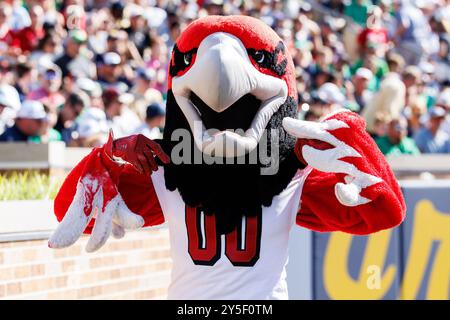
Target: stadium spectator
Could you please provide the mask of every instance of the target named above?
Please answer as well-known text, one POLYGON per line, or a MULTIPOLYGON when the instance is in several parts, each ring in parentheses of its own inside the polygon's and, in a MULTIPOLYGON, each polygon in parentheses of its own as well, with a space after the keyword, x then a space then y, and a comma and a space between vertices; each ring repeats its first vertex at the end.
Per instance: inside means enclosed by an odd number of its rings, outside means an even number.
POLYGON ((113 130, 115 137, 122 137, 134 133, 141 123, 137 115, 130 110, 127 106, 133 102, 133 97, 130 93, 121 94, 115 88, 111 88, 104 91, 102 97, 106 117, 109 128, 113 130))
POLYGON ((47 105, 43 104, 44 110, 46 113, 46 118, 43 124, 42 129, 38 135, 33 136, 29 138, 29 142, 38 143, 48 143, 54 141, 61 141, 62 139, 61 134, 54 128, 56 124, 58 115, 56 110, 47 106, 47 105))
POLYGON ((99 61, 97 65, 97 69, 98 81, 101 86, 103 90, 110 89, 114 89, 120 92, 124 92, 128 90, 129 87, 128 82, 123 76, 121 66, 122 60, 119 54, 115 52, 108 52, 103 54, 99 61))
POLYGON ((30 55, 29 61, 35 64, 39 64, 39 62, 44 60, 47 61, 53 61, 61 48, 59 46, 61 41, 58 35, 54 32, 47 32, 44 36, 39 42, 36 48, 30 55))
POLYGON ((11 45, 13 42, 13 38, 14 36, 9 19, 12 14, 12 9, 10 5, 6 3, 0 3, 0 53, 4 54, 13 49, 11 45))
POLYGON ((441 127, 445 119, 447 112, 443 108, 439 107, 434 107, 429 110, 429 119, 425 127, 424 127, 418 131, 415 137, 415 141, 419 149, 423 153, 450 153, 450 137, 441 127))
POLYGON ((30 63, 19 63, 16 67, 16 75, 15 88, 19 95, 21 101, 24 101, 27 96, 29 95, 32 84, 36 82, 37 78, 37 74, 36 71, 30 63))
POLYGON ((369 83, 373 76, 372 72, 366 68, 359 68, 356 72, 352 79, 353 89, 351 95, 351 100, 357 104, 356 110, 359 114, 363 111, 367 104, 372 98, 373 94, 368 88, 369 83))
POLYGON ((367 18, 369 13, 372 6, 372 4, 371 0, 350 0, 344 9, 344 14, 349 17, 356 23, 364 27, 366 24, 367 18))
POLYGON ((376 134, 375 125, 375 118, 393 119, 398 118, 401 116, 405 103, 406 88, 399 74, 394 72, 388 73, 380 84, 380 88, 375 94, 364 110, 362 114, 367 123, 367 131, 373 135, 376 134))
POLYGON ((312 108, 305 112, 304 116, 304 120, 308 121, 312 121, 317 122, 320 120, 321 116, 320 111, 319 113, 316 109, 312 109, 312 108))
POLYGON ((450 137, 450 115, 449 117, 450 109, 450 88, 445 88, 439 95, 436 100, 436 106, 443 108, 447 113, 446 117, 442 125, 442 130, 448 134, 450 137))
MULTIPOLYGON (((436 63, 436 77, 438 81, 442 82, 446 81, 450 81, 450 36, 447 32, 446 34, 440 35, 439 44, 439 49, 437 55, 435 65, 436 63)), ((449 28, 450 30, 450 25, 449 28)))
POLYGON ((0 84, 4 84, 13 85, 15 76, 14 71, 14 62, 12 62, 6 57, 1 57, 0 55, 0 84))
POLYGON ((393 0, 396 25, 396 31, 393 36, 393 40, 396 45, 396 49, 404 58, 407 64, 413 65, 417 65, 421 59, 426 57, 430 38, 432 35, 432 31, 427 19, 422 9, 425 1, 417 1, 413 4, 405 0, 393 0))
POLYGON ((73 139, 70 143, 71 146, 84 147, 97 147, 103 145, 107 141, 109 129, 105 113, 104 111, 98 108, 87 108, 81 115, 77 121, 77 127, 75 133, 71 135, 73 139))
POLYGON ((62 81, 62 75, 61 71, 58 66, 52 63, 43 62, 45 64, 39 67, 39 76, 38 78, 40 86, 36 89, 30 92, 26 98, 28 100, 36 100, 46 104, 48 106, 53 109, 56 109, 64 103, 65 99, 64 95, 59 91, 61 87, 62 81))
POLYGON ((408 137, 407 136, 407 126, 408 124, 405 118, 400 118, 391 120, 387 127, 387 134, 383 136, 376 139, 376 142, 382 153, 387 156, 397 156, 403 154, 408 154, 415 155, 420 154, 420 152, 415 144, 414 140, 408 137))
POLYGON ((14 124, 14 118, 18 110, 20 109, 21 105, 20 97, 18 93, 15 88, 11 86, 3 83, 0 87, 0 134, 4 132, 7 128, 14 124))
POLYGON ((385 54, 389 40, 388 36, 388 32, 386 28, 383 24, 382 17, 383 11, 378 7, 374 5, 371 9, 369 17, 367 19, 365 28, 361 32, 358 36, 357 40, 359 46, 360 54, 364 54, 366 50, 371 49, 369 48, 374 47, 381 51, 376 55, 382 56, 385 54))
POLYGON ((149 58, 146 62, 146 67, 154 70, 155 74, 155 80, 151 87, 161 92, 165 93, 167 87, 166 87, 168 64, 168 48, 162 39, 163 38, 157 38, 152 41, 151 48, 151 53, 149 58))
POLYGON ((321 102, 322 110, 322 115, 326 115, 335 111, 341 107, 346 104, 346 99, 344 95, 340 89, 334 83, 328 82, 322 85, 317 91, 317 99, 321 102))
POLYGON ((131 4, 125 9, 128 9, 129 26, 125 30, 128 36, 128 40, 132 42, 137 49, 142 58, 144 51, 149 47, 151 43, 151 39, 146 24, 147 22, 144 16, 143 17, 144 12, 143 8, 135 4, 131 4))
POLYGON ((39 5, 33 5, 29 11, 31 24, 30 25, 14 33, 13 38, 11 45, 14 47, 20 48, 22 54, 28 54, 37 48, 39 41, 44 37, 45 33, 43 26, 44 22, 43 17, 44 13, 43 8, 39 5))
POLYGON ((66 101, 60 110, 59 110, 56 123, 54 127, 60 134, 62 139, 66 144, 70 144, 70 143, 74 137, 74 134, 77 130, 77 125, 76 121, 75 121, 82 112, 86 105, 86 103, 83 99, 81 95, 76 93, 72 93, 67 97, 66 101))
POLYGON ((156 72, 152 69, 144 69, 142 68, 137 70, 137 77, 135 83, 130 92, 134 97, 134 102, 130 105, 130 109, 136 113, 141 119, 145 120, 146 109, 149 104, 156 102, 163 102, 163 97, 160 91, 154 88, 154 84, 156 80, 156 72))
MULTIPOLYGON (((81 30, 73 30, 69 32, 69 34, 65 46, 63 54, 55 60, 55 64, 61 69, 62 76, 65 77, 72 73, 76 73, 80 77, 88 77, 92 76, 92 72, 89 70, 85 70, 82 74, 80 68, 83 66, 79 58, 80 52, 82 45, 86 42, 87 38, 85 31, 81 30)), ((88 64, 89 69, 90 64, 88 64)))
POLYGON ((47 117, 43 104, 37 101, 26 100, 23 103, 17 114, 14 125, 6 129, 5 131, 0 137, 0 142, 30 142, 33 137, 42 135, 44 133, 47 117))
POLYGON ((78 78, 75 83, 75 87, 77 88, 79 94, 84 96, 86 106, 90 107, 94 107, 104 109, 103 105, 102 96, 102 89, 99 83, 91 79, 87 78, 78 78))
POLYGON ((162 129, 164 126, 165 116, 165 112, 162 106, 158 103, 153 103, 147 107, 146 112, 145 123, 136 130, 136 134, 142 134, 151 139, 162 139, 162 129))

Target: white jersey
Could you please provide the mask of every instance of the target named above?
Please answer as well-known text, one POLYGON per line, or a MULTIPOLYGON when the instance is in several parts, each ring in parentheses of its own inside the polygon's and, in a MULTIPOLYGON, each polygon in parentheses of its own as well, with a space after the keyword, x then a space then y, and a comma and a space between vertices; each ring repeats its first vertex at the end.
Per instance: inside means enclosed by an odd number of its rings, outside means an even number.
POLYGON ((169 227, 173 268, 168 295, 168 299, 288 299, 285 268, 288 260, 288 244, 290 228, 295 224, 296 215, 299 209, 302 186, 307 174, 299 170, 284 191, 273 198, 271 207, 263 207, 261 215, 244 219, 241 226, 229 234, 220 236, 216 234, 214 217, 205 215, 200 208, 191 208, 186 206, 177 190, 173 192, 166 190, 163 167, 151 175, 160 204, 169 227))

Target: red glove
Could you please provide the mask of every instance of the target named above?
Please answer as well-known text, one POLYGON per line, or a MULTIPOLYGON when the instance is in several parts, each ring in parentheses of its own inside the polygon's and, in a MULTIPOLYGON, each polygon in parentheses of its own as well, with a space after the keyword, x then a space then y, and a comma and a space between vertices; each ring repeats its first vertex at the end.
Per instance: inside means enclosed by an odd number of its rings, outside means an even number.
POLYGON ((367 234, 398 225, 404 219, 406 208, 400 188, 388 164, 371 137, 365 132, 365 121, 355 113, 343 110, 328 117, 321 122, 310 122, 287 118, 283 120, 283 125, 286 131, 298 138, 295 151, 299 160, 310 166, 305 169, 308 174, 302 190, 301 207, 297 217, 297 224, 319 231, 333 231, 338 230, 356 234, 367 234))
POLYGON ((170 162, 170 158, 164 152, 159 144, 149 139, 141 134, 133 135, 115 140, 112 144, 105 145, 105 149, 108 154, 122 159, 131 164, 141 173, 151 174, 152 171, 156 171, 158 168, 154 156, 158 157, 163 163, 167 164, 170 162))
MULTIPOLYGON (((106 241, 112 232, 116 238, 124 237, 124 229, 135 229, 147 225, 155 225, 164 221, 162 214, 151 180, 148 175, 138 173, 131 164, 114 162, 113 155, 119 154, 124 160, 146 159, 145 164, 141 164, 140 171, 150 172, 148 164, 155 163, 152 153, 146 150, 145 157, 141 155, 135 156, 131 154, 134 150, 141 150, 148 145, 148 139, 126 137, 120 140, 121 150, 116 154, 112 135, 111 133, 108 141, 102 148, 96 148, 87 156, 70 172, 55 199, 54 208, 57 219, 61 222, 49 240, 49 248, 63 248, 71 245, 84 233, 92 233, 86 248, 87 251, 94 251, 100 248, 106 241), (129 147, 123 147, 128 138, 131 143, 129 147), (134 214, 129 208, 133 208, 134 214), (147 160, 147 156, 152 158, 147 160)), ((160 148, 156 148, 155 154, 160 154, 163 162, 168 161, 168 156, 164 154, 160 148)))

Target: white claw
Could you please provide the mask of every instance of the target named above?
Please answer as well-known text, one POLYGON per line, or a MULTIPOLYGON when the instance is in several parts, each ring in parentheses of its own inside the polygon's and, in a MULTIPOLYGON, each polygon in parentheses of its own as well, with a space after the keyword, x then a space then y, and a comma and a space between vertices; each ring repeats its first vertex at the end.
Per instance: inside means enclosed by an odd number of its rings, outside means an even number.
POLYGON ((118 195, 119 199, 117 210, 114 216, 114 222, 126 229, 133 229, 131 230, 137 229, 143 226, 145 222, 141 216, 134 213, 129 209, 124 201, 120 195, 118 195))
POLYGON ((349 184, 341 183, 337 183, 335 186, 335 194, 339 202, 344 205, 351 207, 363 204, 370 202, 370 200, 366 198, 361 196, 360 191, 361 193, 361 187, 353 183, 349 184))
MULTIPOLYGON (((76 193, 73 200, 68 209, 67 213, 50 238, 48 244, 50 248, 65 248, 75 243, 82 234, 91 219, 93 215, 95 206, 94 205, 89 216, 86 216, 84 212, 84 207, 86 202, 85 193, 85 187, 81 181, 77 183, 76 193)), ((98 192, 94 197, 94 203, 98 196, 98 192)))
POLYGON ((100 209, 102 206, 102 202, 99 203, 98 208, 99 208, 92 233, 90 237, 86 246, 86 252, 93 252, 101 248, 105 244, 111 233, 112 229, 112 221, 114 212, 117 210, 118 202, 118 197, 116 196, 106 205, 105 210, 101 213, 100 209))
POLYGON ((348 124, 343 121, 335 119, 330 119, 319 122, 312 122, 299 120, 291 118, 283 118, 283 127, 288 133, 298 138, 313 139, 323 141, 330 144, 332 148, 324 150, 320 150, 306 144, 302 148, 302 156, 308 165, 322 172, 339 173, 346 174, 345 179, 345 183, 337 183, 335 186, 335 193, 336 197, 340 203, 346 206, 355 206, 365 204, 371 201, 371 200, 361 196, 362 189, 373 185, 382 181, 380 178, 361 171, 356 166, 340 159, 348 157, 361 157, 361 155, 352 147, 334 136, 330 131, 343 128, 349 128, 348 124))
POLYGON ((121 226, 113 222, 112 229, 112 234, 115 239, 120 239, 124 237, 125 235, 125 229, 121 226))
POLYGON ((144 219, 130 211, 120 194, 118 194, 108 202, 103 212, 103 192, 102 187, 97 180, 87 176, 78 182, 74 198, 65 216, 50 238, 48 244, 50 248, 62 248, 67 247, 75 243, 79 238, 91 220, 95 215, 95 223, 90 237, 86 246, 86 251, 91 252, 95 251, 102 247, 112 233, 114 237, 119 239, 123 237, 125 233, 125 229, 136 229, 144 226, 144 219), (85 215, 84 210, 87 201, 91 201, 92 210, 88 216, 85 215))

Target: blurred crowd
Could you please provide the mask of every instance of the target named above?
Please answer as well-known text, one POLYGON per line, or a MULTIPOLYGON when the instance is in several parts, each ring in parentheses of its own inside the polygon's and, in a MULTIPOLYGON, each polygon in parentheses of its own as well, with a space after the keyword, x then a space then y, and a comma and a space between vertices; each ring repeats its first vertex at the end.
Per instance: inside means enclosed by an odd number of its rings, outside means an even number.
POLYGON ((92 147, 103 144, 112 128, 116 137, 141 133, 153 139, 160 138, 165 119, 166 80, 171 51, 179 35, 190 22, 200 17, 215 14, 243 14, 260 18, 274 29, 286 43, 295 63, 299 98, 299 118, 316 121, 342 106, 360 114, 366 119, 367 129, 385 155, 432 153, 450 153, 450 0, 319 0, 313 1, 285 0, 5 0, 0 2, 0 142, 25 141, 40 143, 63 141, 70 146, 92 147))

